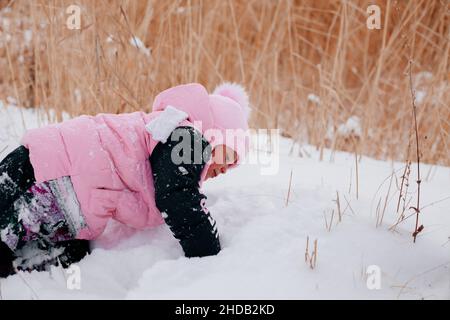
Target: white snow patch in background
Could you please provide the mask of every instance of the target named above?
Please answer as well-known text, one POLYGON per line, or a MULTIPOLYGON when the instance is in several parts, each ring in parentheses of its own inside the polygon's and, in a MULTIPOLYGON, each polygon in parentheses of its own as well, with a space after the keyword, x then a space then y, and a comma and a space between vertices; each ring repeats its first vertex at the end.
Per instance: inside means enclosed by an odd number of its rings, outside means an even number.
MULTIPOLYGON (((81 290, 68 290, 63 271, 22 273, 2 280, 1 286, 3 299, 125 299, 170 299, 174 298, 191 299, 201 298, 212 299, 331 299, 450 299, 450 168, 422 164, 421 206, 423 207, 420 222, 425 228, 413 245, 411 233, 414 228, 414 218, 408 219, 393 232, 387 230, 397 219, 396 209, 397 195, 394 181, 387 203, 383 223, 376 228, 376 207, 380 198, 384 201, 389 185, 389 178, 394 170, 398 178, 402 174, 403 164, 379 161, 365 157, 358 164, 359 198, 356 199, 354 154, 335 152, 333 162, 319 160, 319 154, 313 146, 301 146, 311 157, 288 156, 293 141, 281 138, 280 171, 274 176, 261 176, 259 166, 246 164, 216 179, 209 180, 203 184, 208 208, 215 219, 221 236, 222 251, 216 256, 189 259, 184 257, 181 247, 165 225, 145 231, 137 232, 116 222, 110 222, 103 238, 124 239, 106 250, 101 240, 95 241, 93 253, 78 264, 81 271, 81 290), (314 271, 303 261, 307 236, 311 242, 318 239, 318 259, 314 271), (381 290, 367 289, 367 267, 377 265, 381 271, 381 290), (335 214, 331 231, 325 230, 325 215, 330 223, 331 212, 336 210, 336 191, 339 192, 342 217, 340 224, 335 214), (292 169, 292 181, 289 201, 286 207, 286 197, 292 169)), ((0 106, 0 138, 9 142, 8 151, 17 146, 19 137, 6 131, 3 124, 11 124, 7 129, 21 128, 20 109, 9 107, 7 112, 0 106)), ((37 113, 23 109, 23 115, 28 126, 38 126, 37 113)), ((411 173, 409 196, 415 196, 415 165, 411 173)), ((324 159, 331 158, 331 151, 324 150, 324 159)), ((5 144, 0 140, 0 152, 5 144)))
POLYGON ((181 6, 177 8, 176 13, 178 14, 182 14, 186 12, 186 8, 181 6))
POLYGON ((17 100, 15 98, 8 96, 6 99, 7 103, 9 103, 11 105, 17 105, 17 100))
POLYGON ((423 90, 417 90, 415 93, 415 97, 418 104, 421 104, 425 98, 427 94, 427 92, 423 90))
POLYGON ((352 136, 360 137, 362 133, 361 124, 360 118, 356 116, 352 116, 345 122, 347 123, 342 124, 338 127, 337 132, 340 136, 347 137, 354 135, 352 136))
POLYGON ((2 18, 2 25, 4 30, 7 31, 9 30, 10 24, 10 19, 8 18, 2 18))
POLYGON ((414 91, 415 93, 415 97, 417 104, 418 105, 422 104, 428 93, 427 91, 431 89, 431 82, 433 79, 433 75, 431 72, 425 71, 421 71, 414 75, 413 80, 414 91))
POLYGON ((33 40, 33 34, 32 30, 28 29, 30 30, 25 30, 24 33, 24 38, 25 44, 26 46, 30 45, 32 40, 33 40))
POLYGON ((310 101, 319 105, 321 101, 320 99, 321 98, 316 95, 312 93, 309 93, 307 97, 308 101, 310 101))
POLYGON ((76 88, 73 93, 74 95, 75 102, 78 104, 81 104, 82 100, 82 96, 81 91, 80 89, 76 88))
POLYGON ((433 75, 431 72, 425 71, 421 71, 414 75, 413 79, 413 83, 414 87, 423 85, 424 84, 427 82, 431 81, 433 79, 433 75))
POLYGON ((134 36, 130 38, 130 44, 136 48, 141 52, 147 56, 150 56, 151 54, 151 49, 146 47, 144 43, 136 36, 134 36))

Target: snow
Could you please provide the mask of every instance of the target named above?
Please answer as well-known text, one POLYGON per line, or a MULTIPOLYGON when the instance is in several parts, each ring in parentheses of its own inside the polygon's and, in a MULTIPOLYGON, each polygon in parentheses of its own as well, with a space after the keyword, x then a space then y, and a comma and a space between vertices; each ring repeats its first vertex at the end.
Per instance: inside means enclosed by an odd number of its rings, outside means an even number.
POLYGON ((40 250, 37 245, 33 244, 34 245, 27 246, 22 249, 19 254, 21 256, 13 263, 16 268, 19 266, 24 269, 31 269, 33 266, 42 264, 46 261, 52 260, 65 251, 63 248, 53 248, 49 251, 40 250))
POLYGON ((7 172, 2 172, 2 174, 0 176, 0 186, 1 184, 3 188, 4 187, 3 184, 10 183, 14 183, 9 176, 7 172))
POLYGON ((7 99, 6 99, 9 104, 13 105, 17 105, 17 100, 15 98, 8 96, 7 99))
POLYGON ((186 8, 181 6, 177 8, 176 13, 178 14, 182 14, 186 12, 186 8))
POLYGON ((129 41, 131 45, 138 49, 141 52, 145 55, 149 57, 151 54, 151 49, 146 47, 142 40, 137 37, 138 36, 132 36, 129 41))
POLYGON ((416 102, 419 104, 421 104, 424 100, 427 95, 427 92, 423 90, 417 90, 415 93, 416 102))
POLYGON ((320 97, 312 93, 310 93, 309 95, 308 93, 307 100, 310 101, 319 105, 321 101, 320 102, 320 97))
POLYGON ((29 29, 24 31, 24 37, 25 45, 28 46, 29 46, 33 39, 33 34, 32 30, 29 29))
POLYGON ((424 84, 425 84, 433 79, 433 75, 431 72, 425 71, 421 71, 414 75, 413 79, 413 83, 414 87, 423 85, 424 84))
POLYGON ((14 227, 10 224, 5 228, 0 231, 0 240, 2 241, 10 247, 16 247, 18 243, 19 239, 17 235, 14 232, 12 228, 14 227))
MULTIPOLYGON (((37 233, 39 232, 41 226, 38 217, 32 213, 27 202, 22 198, 20 198, 15 202, 14 206, 18 213, 19 213, 18 218, 20 222, 21 220, 23 224, 27 226, 32 232, 37 233)), ((36 199, 32 199, 32 203, 29 205, 32 207, 36 207, 38 204, 36 199)))
POLYGON ((431 88, 430 84, 433 79, 433 74, 430 72, 426 71, 422 71, 414 75, 413 79, 413 83, 415 95, 415 97, 417 105, 418 105, 422 104, 425 99, 427 95, 427 91, 431 89, 431 88))
POLYGON ((7 31, 9 30, 10 24, 10 20, 7 18, 3 18, 2 21, 3 29, 7 31))
MULTIPOLYGON (((375 160, 363 156, 358 165, 358 198, 356 187, 356 168, 353 154, 324 152, 324 161, 319 161, 319 152, 313 147, 305 145, 301 147, 307 157, 290 156, 292 141, 280 137, 280 164, 278 172, 272 175, 261 175, 261 167, 254 164, 245 164, 203 184, 203 190, 208 197, 207 206, 217 223, 223 250, 216 256, 186 259, 179 245, 165 225, 146 231, 136 232, 115 222, 109 223, 105 237, 114 237, 118 234, 127 234, 126 238, 110 248, 105 248, 100 241, 95 242, 93 253, 78 263, 81 289, 77 291, 68 285, 71 274, 60 268, 54 268, 49 272, 21 273, 0 281, 0 288, 3 299, 175 299, 217 299, 317 299, 450 299, 450 168, 422 164, 421 206, 423 211, 419 222, 426 227, 413 244, 411 233, 414 229, 414 216, 398 225, 394 232, 388 229, 397 221, 396 205, 403 164, 375 160), (311 254, 313 241, 317 239, 317 263, 314 269, 304 260, 307 236, 311 254), (369 289, 372 270, 380 270, 380 289, 369 289), (377 210, 380 199, 383 207, 386 200, 384 219, 377 227, 377 210), (337 198, 338 194, 342 219, 338 219, 337 198), (332 214, 334 219, 331 228, 326 227, 325 216, 329 227, 332 214), (291 172, 292 178, 288 202, 287 198, 291 172), (395 176, 388 192, 393 172, 395 176)), ((15 122, 10 128, 21 127, 20 109, 9 109, 9 117, 0 106, 0 124, 15 122)), ((412 164, 407 198, 414 203, 416 196, 415 174, 416 167, 412 164)), ((29 123, 35 114, 32 110, 22 110, 28 126, 37 125, 37 121, 29 123)), ((0 126, 2 140, 19 142, 15 134, 5 139, 4 128, 0 126)), ((0 152, 5 142, 0 141, 0 152)))
POLYGON ((182 174, 183 175, 189 174, 188 173, 187 169, 182 166, 180 166, 178 168, 179 170, 182 174))
MULTIPOLYGON (((26 130, 39 127, 49 123, 52 120, 56 119, 56 113, 52 110, 46 112, 41 109, 24 109, 16 107, 17 101, 14 97, 7 97, 7 102, 0 100, 0 158, 3 158, 8 153, 18 146, 22 137, 26 130)), ((62 115, 63 120, 67 120, 71 117, 65 111, 62 115)))
POLYGON ((80 89, 76 88, 74 91, 74 97, 75 101, 77 104, 81 104, 82 100, 82 95, 80 89))
POLYGON ((353 135, 357 137, 360 137, 362 133, 361 124, 360 118, 356 116, 350 116, 345 123, 340 125, 337 130, 338 135, 342 136, 343 137, 349 137, 353 135))

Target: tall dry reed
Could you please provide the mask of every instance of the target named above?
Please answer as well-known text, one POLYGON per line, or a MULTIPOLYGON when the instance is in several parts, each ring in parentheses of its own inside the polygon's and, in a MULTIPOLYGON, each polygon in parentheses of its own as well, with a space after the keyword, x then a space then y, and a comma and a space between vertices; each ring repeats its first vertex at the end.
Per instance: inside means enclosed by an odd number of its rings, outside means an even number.
POLYGON ((59 121, 63 110, 73 115, 106 112, 118 113, 139 110, 150 111, 152 98, 160 91, 174 85, 190 82, 200 82, 210 90, 223 80, 240 82, 249 89, 254 110, 251 121, 253 127, 282 128, 283 134, 301 142, 383 158, 403 160, 413 135, 407 72, 409 59, 415 64, 413 78, 418 100, 417 118, 420 129, 421 161, 450 165, 450 65, 450 27, 449 2, 442 0, 331 1, 319 0, 189 0, 185 1, 91 0, 0 0, 0 100, 10 99, 23 106, 56 109, 59 121), (369 30, 366 26, 366 7, 374 3, 380 6, 382 29, 369 30), (69 30, 66 26, 66 8, 74 3, 81 7, 81 30, 69 30))

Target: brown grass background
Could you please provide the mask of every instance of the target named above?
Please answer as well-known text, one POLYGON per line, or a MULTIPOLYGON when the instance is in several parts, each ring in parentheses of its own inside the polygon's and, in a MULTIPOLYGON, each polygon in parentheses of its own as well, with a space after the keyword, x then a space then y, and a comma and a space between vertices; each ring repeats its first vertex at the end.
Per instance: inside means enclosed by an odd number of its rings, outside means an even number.
POLYGON ((427 93, 418 106, 418 116, 422 161, 450 166, 450 63, 450 5, 448 0, 347 1, 303 0, 175 0, 171 1, 117 0, 0 0, 0 100, 15 99, 17 105, 57 110, 55 121, 60 120, 62 110, 74 115, 104 112, 118 113, 139 110, 150 111, 152 100, 159 91, 180 83, 201 82, 209 91, 222 81, 235 81, 243 84, 249 91, 253 108, 251 126, 255 128, 281 128, 283 134, 300 143, 311 143, 321 149, 326 147, 355 152, 383 159, 414 160, 409 141, 413 142, 411 99, 407 72, 409 60, 413 61, 413 76, 415 90, 427 93), (366 26, 366 7, 374 3, 381 7, 382 30, 369 30, 366 26), (81 6, 81 30, 69 30, 66 26, 66 8, 72 4, 81 6), (340 134, 338 128, 354 115, 360 119, 361 133, 340 134), (150 51, 148 56, 129 42, 133 36, 141 39, 150 51), (319 105, 307 98, 311 93, 321 98, 319 105))

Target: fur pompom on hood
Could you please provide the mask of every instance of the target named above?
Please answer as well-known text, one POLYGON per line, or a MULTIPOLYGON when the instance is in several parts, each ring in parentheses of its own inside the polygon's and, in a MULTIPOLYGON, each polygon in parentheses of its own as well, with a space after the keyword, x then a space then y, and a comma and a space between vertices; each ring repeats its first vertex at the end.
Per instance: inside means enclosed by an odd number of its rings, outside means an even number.
POLYGON ((152 111, 163 111, 170 105, 177 109, 186 113, 190 122, 201 124, 201 134, 207 133, 206 137, 212 148, 223 143, 235 151, 238 155, 238 162, 230 166, 230 168, 236 167, 238 163, 242 162, 249 150, 250 142, 250 136, 248 130, 248 121, 251 110, 249 100, 249 96, 243 86, 237 83, 225 82, 216 87, 213 93, 209 94, 205 87, 198 83, 191 83, 180 85, 164 90, 158 94, 153 103, 152 111))
POLYGON ((249 96, 244 87, 237 83, 228 82, 224 82, 216 87, 213 92, 213 94, 222 96, 227 97, 233 100, 239 104, 242 108, 247 119, 249 118, 251 111, 249 100, 249 96))

